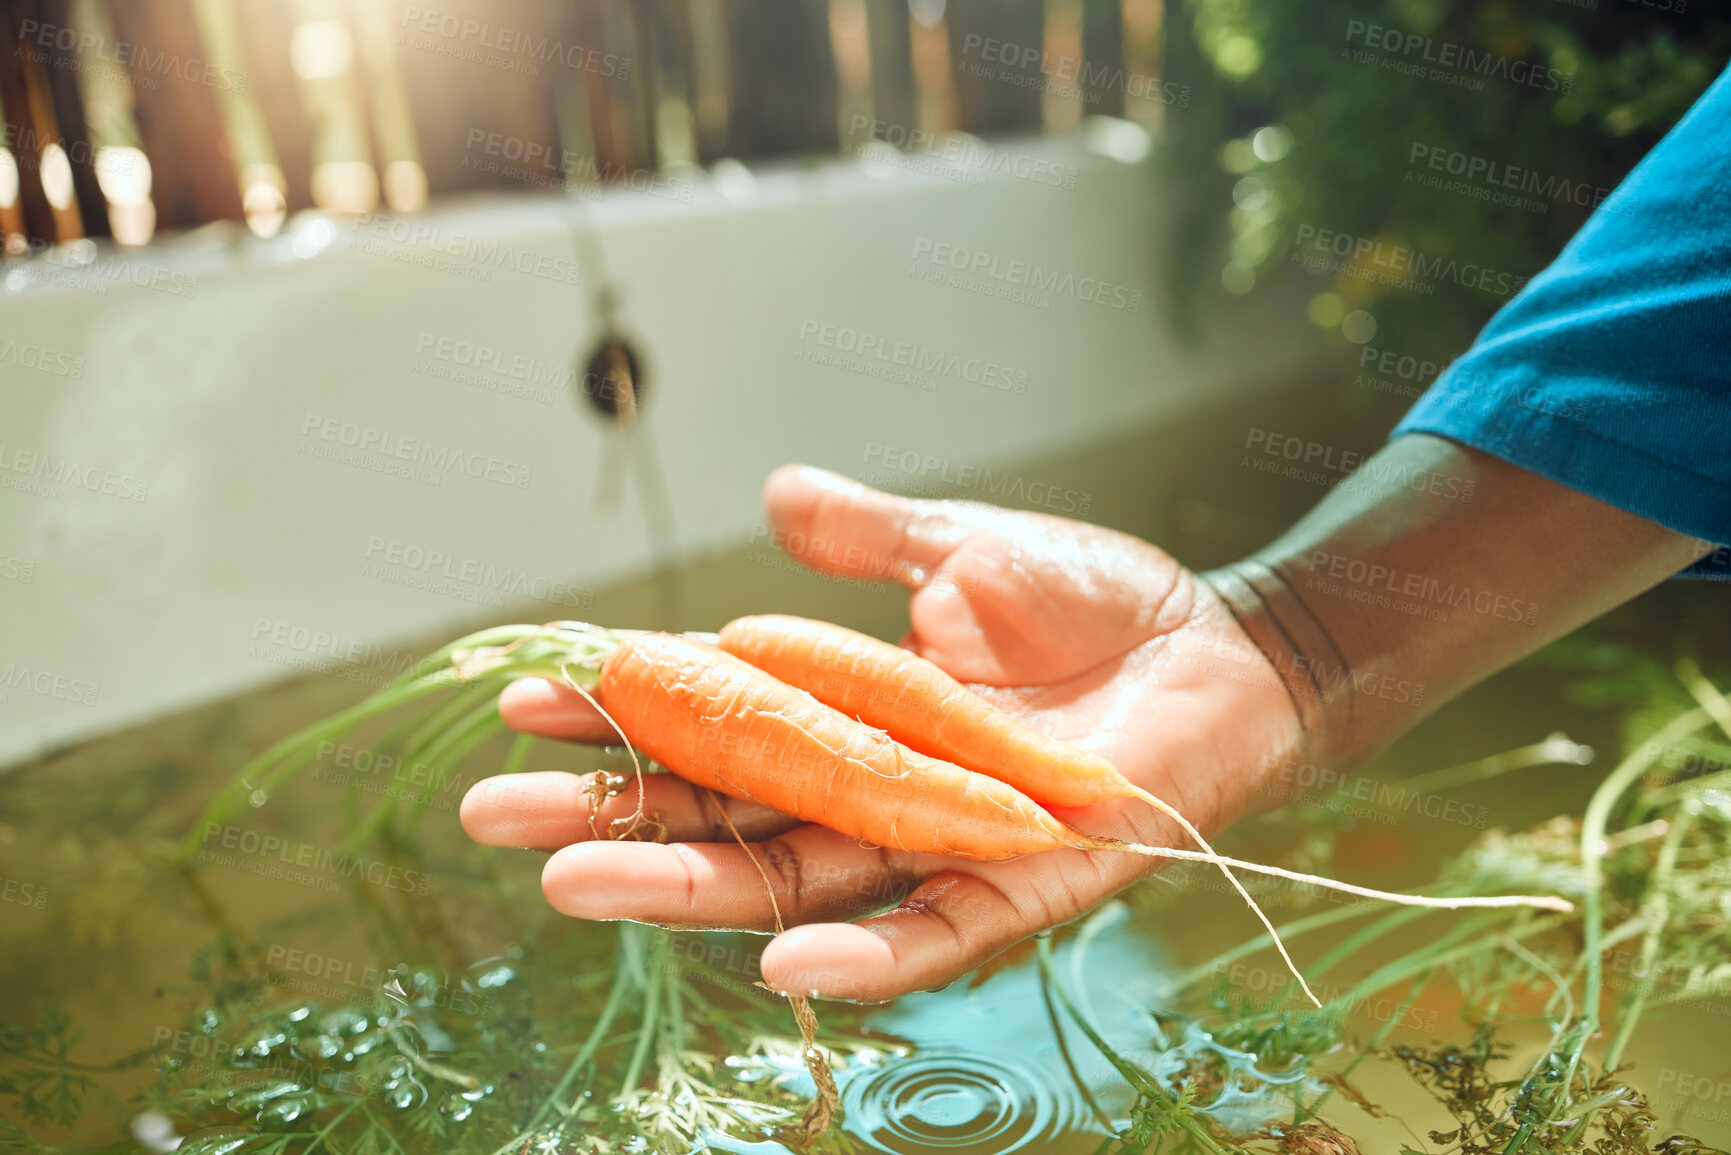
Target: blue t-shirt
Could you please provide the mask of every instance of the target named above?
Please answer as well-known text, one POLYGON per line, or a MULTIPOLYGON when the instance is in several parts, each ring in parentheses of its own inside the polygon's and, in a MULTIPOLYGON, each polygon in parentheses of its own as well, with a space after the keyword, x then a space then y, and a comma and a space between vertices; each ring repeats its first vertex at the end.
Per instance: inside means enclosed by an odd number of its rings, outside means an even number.
MULTIPOLYGON (((1492 319, 1469 351, 1450 366, 1390 435, 1427 432, 1455 440, 1674 530, 1717 543, 1731 543, 1731 74, 1729 68, 1588 220, 1553 263, 1492 319)), ((1720 549, 1685 574, 1731 579, 1731 550, 1720 549)))

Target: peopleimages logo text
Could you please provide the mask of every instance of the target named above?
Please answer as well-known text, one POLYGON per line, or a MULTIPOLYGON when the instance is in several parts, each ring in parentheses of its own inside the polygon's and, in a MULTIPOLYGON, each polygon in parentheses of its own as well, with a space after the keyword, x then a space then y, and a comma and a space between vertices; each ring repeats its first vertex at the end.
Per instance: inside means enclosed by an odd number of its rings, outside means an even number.
POLYGON ((857 115, 852 118, 848 134, 849 153, 859 153, 864 146, 880 141, 894 149, 928 155, 935 159, 964 168, 981 177, 998 176, 1012 177, 1057 188, 1074 189, 1079 171, 1076 166, 1058 163, 1049 159, 990 145, 970 135, 935 132, 857 115))
POLYGON ((153 52, 146 46, 121 40, 110 41, 104 36, 26 17, 18 25, 18 46, 13 53, 37 62, 76 67, 86 58, 127 69, 135 89, 155 90, 155 77, 171 76, 184 81, 238 94, 247 93, 249 74, 195 58, 182 59, 179 54, 160 50, 153 52), (64 57, 56 58, 45 56, 49 52, 65 53, 64 57))
POLYGON ((1439 68, 1482 77, 1498 78, 1518 85, 1567 94, 1573 91, 1573 76, 1544 65, 1507 57, 1501 54, 1394 28, 1387 28, 1357 20, 1349 20, 1345 39, 1366 48, 1428 64, 1439 68))
MULTIPOLYGON (((964 36, 962 54, 964 60, 975 55, 982 61, 1007 67, 1011 72, 998 78, 1013 81, 1021 79, 1020 87, 1036 87, 1015 75, 1033 69, 1038 75, 1061 83, 1054 90, 1062 94, 1079 93, 1087 104, 1098 103, 1101 91, 1115 91, 1134 99, 1144 99, 1167 105, 1189 107, 1192 96, 1192 87, 1115 67, 1107 62, 1091 62, 1076 56, 1048 52, 1044 46, 1024 45, 970 33, 964 36)), ((981 71, 964 63, 963 68, 978 75, 981 71)))
MULTIPOLYGON (((479 48, 540 63, 558 63, 569 69, 589 72, 605 78, 623 80, 631 78, 632 59, 533 33, 460 16, 455 13, 406 6, 400 23, 401 35, 417 33, 426 37, 436 36, 461 45, 472 43, 479 48)), ((426 48, 425 43, 408 43, 409 47, 426 48)))
MULTIPOLYGON (((1078 277, 1073 273, 1017 258, 1003 258, 997 254, 919 236, 913 244, 913 259, 917 267, 923 264, 938 269, 951 270, 982 282, 996 282, 1042 294, 1066 296, 1081 302, 1124 311, 1137 311, 1142 299, 1141 291, 1091 276, 1078 277)), ((960 287, 968 287, 973 282, 963 281, 960 287)))
MULTIPOLYGON (((1410 145, 1408 181, 1413 179, 1413 170, 1423 167, 1434 173, 1460 177, 1473 186, 1483 186, 1488 199, 1522 208, 1530 207, 1534 197, 1544 212, 1543 202, 1553 201, 1590 209, 1600 207, 1612 194, 1612 189, 1554 176, 1544 176, 1533 169, 1504 163, 1436 145, 1415 141, 1410 145)), ((1614 202, 1607 211, 1616 212, 1620 209, 1614 202)))
POLYGON ((1292 258, 1315 273, 1333 272, 1409 289, 1441 281, 1505 297, 1522 290, 1528 278, 1469 262, 1461 262, 1451 257, 1433 256, 1406 246, 1302 224, 1297 228, 1292 258))
POLYGON ((807 318, 801 321, 799 341, 848 354, 868 363, 874 360, 909 371, 950 377, 1010 393, 1023 394, 1028 390, 1028 372, 979 357, 969 357, 845 326, 807 318))
POLYGON ((874 485, 894 484, 905 478, 954 488, 981 492, 997 504, 1023 502, 1068 514, 1087 515, 1093 495, 1036 480, 1031 482, 1020 476, 873 441, 866 441, 862 462, 867 464, 878 463, 884 472, 867 480, 874 485))

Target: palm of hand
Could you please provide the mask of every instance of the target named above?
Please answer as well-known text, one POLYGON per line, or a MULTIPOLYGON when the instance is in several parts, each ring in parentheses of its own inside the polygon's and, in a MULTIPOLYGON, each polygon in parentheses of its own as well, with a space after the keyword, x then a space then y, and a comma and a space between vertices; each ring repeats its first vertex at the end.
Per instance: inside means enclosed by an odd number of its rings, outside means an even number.
MULTIPOLYGON (((765 488, 772 519, 792 540, 829 543, 810 552, 819 569, 891 576, 911 586, 909 646, 1036 728, 1099 753, 1205 830, 1217 829, 1250 807, 1260 774, 1297 744, 1298 728, 1291 700, 1215 596, 1166 554, 1131 537, 1062 519, 960 503, 907 502, 812 469, 779 470, 765 488)), ((747 803, 725 799, 726 816, 754 846, 748 858, 707 794, 665 776, 645 782, 643 804, 661 815, 672 844, 594 841, 584 780, 561 774, 532 774, 478 784, 463 805, 464 826, 481 842, 555 850, 544 872, 544 890, 556 909, 585 918, 627 918, 679 926, 770 928, 775 918, 758 864, 766 864, 781 918, 792 927, 764 949, 764 980, 780 989, 871 1001, 946 983, 1027 935, 1077 916, 1157 865, 1146 857, 1064 850, 996 864, 864 847, 852 839, 747 803), (907 892, 895 909, 857 923, 830 921, 881 908, 907 892)), ((546 683, 521 683, 507 692, 501 708, 513 726, 550 736, 600 738, 599 721, 577 695, 546 683)), ((1151 843, 1186 844, 1174 826, 1143 803, 1129 800, 1059 814, 1078 829, 1151 843)), ((596 826, 637 807, 635 787, 595 811, 596 826)))

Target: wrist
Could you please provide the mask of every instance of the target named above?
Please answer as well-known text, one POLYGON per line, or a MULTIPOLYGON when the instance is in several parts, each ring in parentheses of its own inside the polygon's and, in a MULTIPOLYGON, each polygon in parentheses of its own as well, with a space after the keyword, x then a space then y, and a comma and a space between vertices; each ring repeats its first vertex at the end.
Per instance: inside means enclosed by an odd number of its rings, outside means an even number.
POLYGON ((1294 587, 1300 576, 1282 571, 1284 567, 1252 558, 1199 575, 1219 596, 1266 661, 1291 698, 1303 735, 1296 756, 1313 764, 1337 768, 1362 760, 1371 752, 1363 749, 1374 742, 1372 719, 1353 691, 1358 681, 1333 634, 1294 587))
POLYGON ((1488 455, 1432 437, 1411 434, 1392 443, 1278 541, 1244 561, 1202 576, 1221 596, 1288 688, 1304 728, 1304 757, 1320 766, 1345 770, 1371 757, 1451 696, 1681 569, 1700 553, 1697 542, 1488 455), (1415 476, 1459 484, 1414 487, 1415 476))

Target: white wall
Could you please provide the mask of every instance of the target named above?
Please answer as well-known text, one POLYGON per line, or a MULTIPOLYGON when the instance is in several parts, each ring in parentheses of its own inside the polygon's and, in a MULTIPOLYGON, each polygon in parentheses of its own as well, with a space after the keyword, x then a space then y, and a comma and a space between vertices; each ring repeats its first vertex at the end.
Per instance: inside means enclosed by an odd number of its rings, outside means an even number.
MULTIPOLYGON (((286 676, 284 661, 433 635, 507 616, 578 616, 580 596, 534 605, 487 589, 502 573, 589 589, 641 572, 652 559, 633 481, 610 507, 601 500, 602 473, 623 469, 617 434, 558 388, 536 401, 434 377, 422 370, 441 340, 479 342, 546 375, 564 372, 594 339, 588 267, 576 285, 552 279, 574 260, 570 202, 528 195, 441 207, 413 221, 434 236, 393 244, 386 228, 305 218, 272 242, 194 234, 138 255, 8 266, 0 320, 0 762, 286 676), (437 485, 316 458, 305 450, 337 446, 303 430, 323 417, 531 471, 526 488, 435 469, 437 485), (445 592, 407 587, 365 572, 382 540, 450 554, 457 579, 445 592), (532 266, 527 273, 483 260, 494 241, 532 266), (262 661, 254 644, 289 637, 262 661)), ((775 464, 799 459, 859 473, 872 442, 964 463, 996 466, 1064 451, 1277 374, 1299 343, 1250 319, 1205 348, 1183 347, 1169 333, 1156 284, 1162 256, 1159 157, 1130 164, 1088 150, 1083 137, 1006 145, 994 170, 914 171, 913 165, 845 163, 759 174, 753 191, 729 197, 707 180, 669 196, 622 192, 583 202, 624 300, 622 319, 652 363, 643 431, 667 476, 682 556, 745 543, 759 522, 758 486, 775 464), (910 277, 921 238, 1068 273, 1141 292, 1135 311, 1054 295, 1045 308, 910 277), (827 323, 1026 374, 1020 395, 935 373, 931 392, 800 359, 827 323)))

